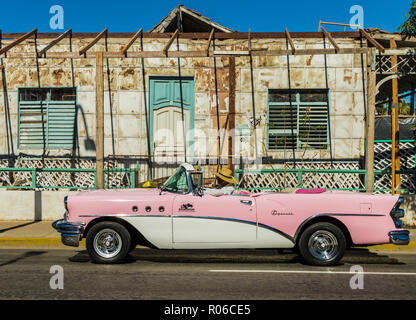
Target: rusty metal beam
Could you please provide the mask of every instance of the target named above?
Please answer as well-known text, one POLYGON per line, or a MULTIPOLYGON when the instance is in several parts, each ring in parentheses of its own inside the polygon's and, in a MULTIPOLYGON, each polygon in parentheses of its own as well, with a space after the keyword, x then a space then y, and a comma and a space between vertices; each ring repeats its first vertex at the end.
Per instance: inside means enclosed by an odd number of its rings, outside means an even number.
POLYGON ((380 51, 383 52, 385 51, 385 48, 379 43, 368 33, 363 29, 361 28, 359 29, 362 35, 372 44, 380 51))
MULTIPOLYGON (((29 32, 23 35, 9 44, 4 47, 0 49, 0 55, 5 53, 18 44, 22 42, 28 38, 32 36, 37 34, 37 29, 34 29, 29 32)), ((4 39, 4 36, 3 37, 4 39)))
POLYGON ((249 27, 248 38, 248 49, 250 55, 251 53, 252 48, 251 43, 251 31, 249 27))
POLYGON ((141 27, 140 30, 132 37, 130 39, 126 44, 127 45, 124 45, 120 51, 123 55, 124 55, 131 46, 139 36, 143 35, 143 32, 141 27))
MULTIPOLYGON (((285 38, 286 36, 285 32, 252 32, 251 35, 252 39, 270 39, 285 38)), ((241 32, 223 33, 216 33, 216 39, 247 39, 249 33, 245 32, 241 32)), ((291 32, 292 38, 305 38, 309 39, 313 38, 320 39, 322 38, 322 32, 291 32)), ((181 39, 208 39, 211 32, 191 32, 189 33, 181 33, 181 39)), ((361 35, 359 31, 335 32, 330 32, 334 38, 360 38, 361 35)), ((169 33, 154 33, 147 32, 143 33, 143 39, 164 39, 172 37, 169 33)), ((129 38, 133 37, 135 33, 108 33, 107 38, 129 38)), ((37 33, 37 39, 53 39, 59 36, 61 33, 37 33)), ((96 37, 96 33, 73 33, 73 38, 80 39, 87 39, 96 37)), ((3 33, 3 39, 15 39, 25 34, 20 33, 3 33)))
POLYGON ((165 46, 162 51, 165 56, 167 56, 168 51, 173 42, 177 35, 179 31, 178 28, 173 34, 166 45, 165 46))
POLYGON ((323 27, 321 27, 324 33, 334 47, 337 53, 340 51, 340 48, 330 33, 323 27))
POLYGON ((45 47, 40 51, 39 50, 38 55, 39 57, 43 55, 51 48, 61 41, 63 39, 69 35, 69 37, 72 33, 72 29, 69 29, 58 37, 52 41, 45 47))
POLYGON ((101 32, 88 44, 79 50, 79 55, 85 55, 88 50, 98 42, 101 38, 107 34, 107 28, 106 28, 101 32))
POLYGON ((285 31, 286 37, 288 40, 292 49, 291 52, 292 50, 292 54, 295 54, 296 50, 294 43, 289 32, 287 28, 285 28, 285 31))
POLYGON ((209 53, 210 45, 214 36, 214 28, 213 28, 210 33, 208 40, 207 46, 205 50, 206 51, 206 55, 209 56, 209 53))

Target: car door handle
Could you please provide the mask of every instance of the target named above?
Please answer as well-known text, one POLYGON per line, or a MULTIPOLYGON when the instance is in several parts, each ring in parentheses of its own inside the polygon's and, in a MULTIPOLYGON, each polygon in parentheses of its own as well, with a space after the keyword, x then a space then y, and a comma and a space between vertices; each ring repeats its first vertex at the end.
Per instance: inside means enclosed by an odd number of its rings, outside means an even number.
POLYGON ((251 205, 252 203, 252 201, 250 200, 240 200, 241 203, 247 205, 251 205))

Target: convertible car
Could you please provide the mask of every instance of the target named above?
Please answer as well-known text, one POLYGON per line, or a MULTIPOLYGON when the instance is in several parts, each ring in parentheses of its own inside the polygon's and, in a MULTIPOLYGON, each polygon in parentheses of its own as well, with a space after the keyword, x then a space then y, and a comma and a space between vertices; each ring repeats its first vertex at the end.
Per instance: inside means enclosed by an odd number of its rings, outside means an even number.
POLYGON ((235 192, 231 195, 214 196, 204 193, 202 172, 195 170, 191 164, 184 164, 158 189, 95 190, 82 192, 64 198, 66 211, 63 219, 55 221, 52 225, 61 234, 63 244, 77 247, 81 238, 86 238, 86 248, 92 260, 98 263, 117 263, 122 261, 138 244, 157 249, 251 249, 259 248, 295 249, 307 264, 326 266, 333 265, 339 262, 347 247, 389 243, 404 245, 409 244, 409 232, 402 229, 402 219, 405 211, 399 208, 404 199, 398 196, 316 189, 312 190, 297 189, 290 192, 264 192, 253 194, 235 192))

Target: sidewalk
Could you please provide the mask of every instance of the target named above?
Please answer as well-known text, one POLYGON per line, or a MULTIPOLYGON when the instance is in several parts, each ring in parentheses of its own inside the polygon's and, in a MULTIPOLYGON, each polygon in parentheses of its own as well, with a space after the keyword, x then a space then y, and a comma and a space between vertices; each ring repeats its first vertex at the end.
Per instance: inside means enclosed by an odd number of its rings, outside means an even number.
MULTIPOLYGON (((61 236, 52 226, 52 221, 0 221, 0 248, 33 248, 37 247, 42 248, 54 248, 61 249, 72 248, 62 244, 61 240, 61 236)), ((86 246, 84 238, 80 243, 80 247, 86 246)))
MULTIPOLYGON (((69 247, 62 244, 60 234, 51 225, 53 221, 0 221, 0 248, 33 248, 37 247, 44 248, 69 249, 74 249, 73 247, 69 247)), ((406 246, 399 246, 391 244, 387 244, 367 247, 370 251, 414 251, 416 254, 416 229, 407 228, 410 232, 410 238, 411 242, 406 246)), ((85 248, 85 238, 80 243, 80 248, 85 248)))

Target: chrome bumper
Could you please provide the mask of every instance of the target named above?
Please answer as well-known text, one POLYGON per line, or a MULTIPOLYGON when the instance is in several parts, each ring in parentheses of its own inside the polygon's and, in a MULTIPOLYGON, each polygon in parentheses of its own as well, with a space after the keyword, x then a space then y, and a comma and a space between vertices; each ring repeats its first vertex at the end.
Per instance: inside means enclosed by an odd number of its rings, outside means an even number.
POLYGON ((389 232, 389 234, 390 242, 397 245, 408 245, 410 240, 409 233, 409 231, 407 230, 400 230, 398 231, 393 231, 389 232))
POLYGON ((52 223, 52 227, 61 233, 61 239, 63 244, 69 246, 77 247, 79 246, 79 242, 82 237, 82 236, 84 229, 84 223, 73 223, 69 222, 64 219, 59 219, 61 220, 57 220, 52 223))

